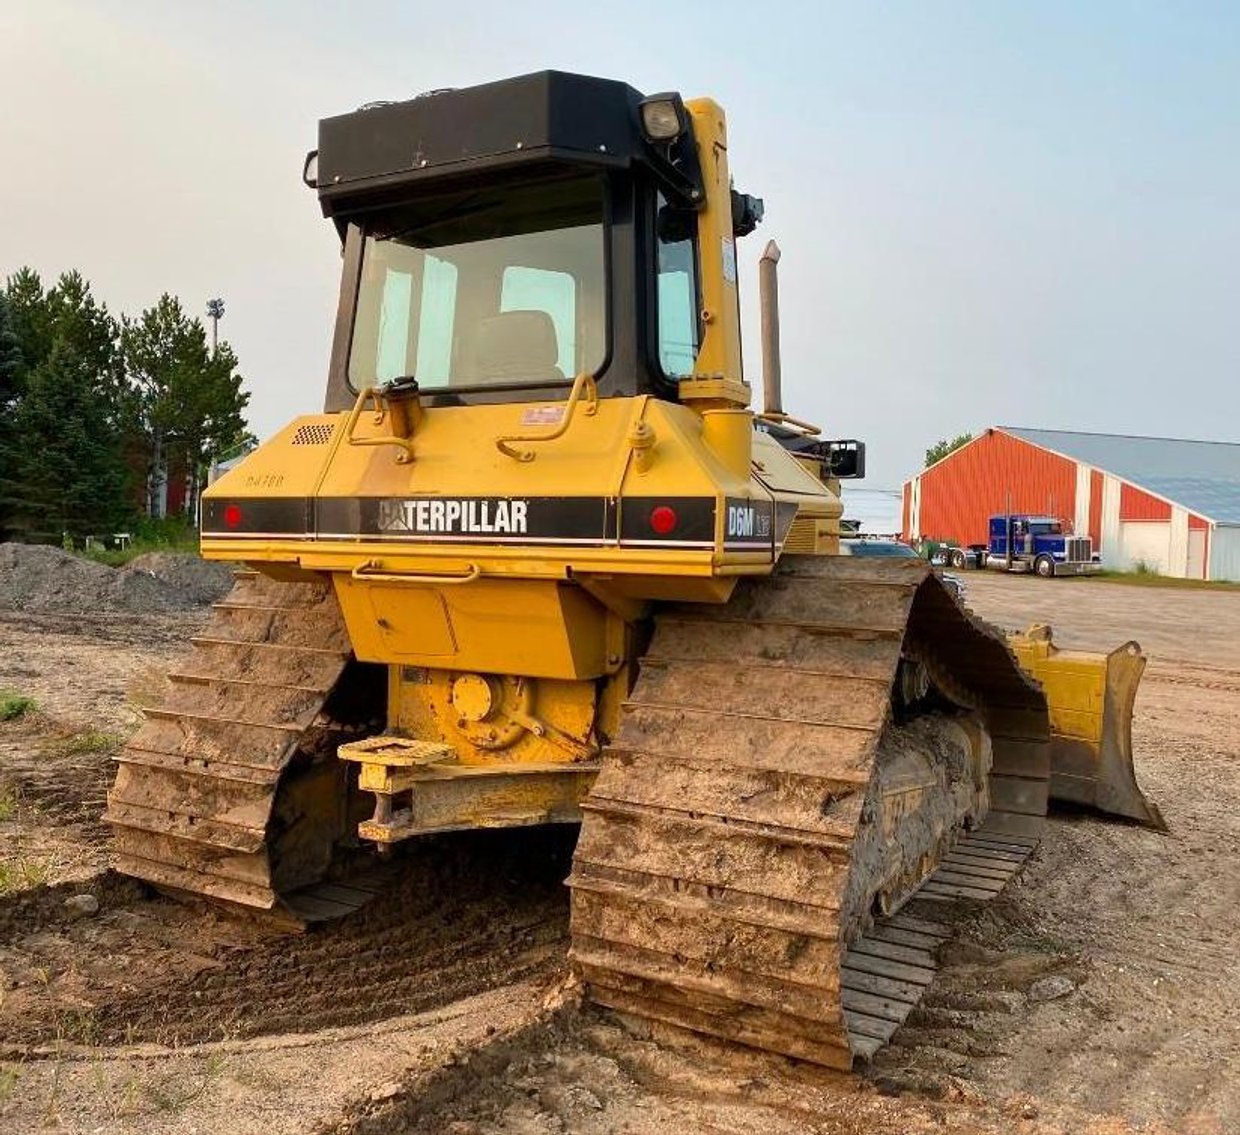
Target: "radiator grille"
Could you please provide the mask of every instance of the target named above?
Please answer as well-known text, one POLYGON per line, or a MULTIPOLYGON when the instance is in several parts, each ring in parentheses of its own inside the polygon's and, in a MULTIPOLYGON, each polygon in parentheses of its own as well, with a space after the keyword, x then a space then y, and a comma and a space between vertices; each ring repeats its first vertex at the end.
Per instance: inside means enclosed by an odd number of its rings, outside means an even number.
POLYGON ((791 524, 783 545, 783 552, 791 554, 812 554, 821 552, 819 526, 822 522, 816 517, 797 517, 791 524))
POLYGON ((1089 562, 1092 558, 1092 550, 1090 537, 1073 537, 1066 540, 1066 558, 1068 562, 1089 562))

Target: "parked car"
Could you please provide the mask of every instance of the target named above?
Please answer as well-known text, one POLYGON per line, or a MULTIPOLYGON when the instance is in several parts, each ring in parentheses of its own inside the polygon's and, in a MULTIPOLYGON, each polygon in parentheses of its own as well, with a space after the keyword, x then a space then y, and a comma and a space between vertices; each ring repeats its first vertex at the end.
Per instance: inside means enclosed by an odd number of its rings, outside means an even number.
MULTIPOLYGON (((894 539, 858 536, 840 538, 840 553, 845 555, 920 559, 918 552, 909 545, 894 539)), ((963 582, 959 577, 936 567, 936 573, 956 598, 963 604, 965 603, 965 590, 963 582)))

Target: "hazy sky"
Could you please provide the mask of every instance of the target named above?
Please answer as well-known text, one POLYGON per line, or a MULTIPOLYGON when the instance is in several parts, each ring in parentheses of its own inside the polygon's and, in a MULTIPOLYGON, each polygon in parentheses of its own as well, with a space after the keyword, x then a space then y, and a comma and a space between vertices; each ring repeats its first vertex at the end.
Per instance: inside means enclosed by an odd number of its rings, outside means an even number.
POLYGON ((1240 3, 725 3, 302 2, 130 0, 0 0, 0 275, 29 263, 49 278, 76 266, 113 310, 135 313, 168 289, 197 313, 216 294, 228 303, 222 333, 236 346, 252 394, 251 425, 260 436, 320 404, 339 271, 336 238, 299 176, 319 118, 369 102, 555 67, 623 79, 644 90, 715 96, 729 112, 730 158, 738 187, 766 198, 767 222, 740 246, 750 380, 758 387, 755 264, 765 238, 780 240, 786 409, 821 422, 831 434, 868 440, 872 487, 897 486, 937 438, 994 424, 1240 439, 1240 3))

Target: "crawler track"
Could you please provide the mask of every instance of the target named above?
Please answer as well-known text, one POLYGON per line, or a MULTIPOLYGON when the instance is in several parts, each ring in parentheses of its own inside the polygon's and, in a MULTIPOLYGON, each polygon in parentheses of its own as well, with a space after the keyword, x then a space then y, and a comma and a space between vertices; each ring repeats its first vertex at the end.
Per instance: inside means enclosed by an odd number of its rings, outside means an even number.
POLYGON ((1031 838, 1045 813, 1048 775, 1046 705, 1039 691, 1019 670, 1001 636, 959 608, 925 566, 797 557, 769 578, 743 581, 723 608, 673 607, 658 616, 651 647, 591 795, 571 876, 573 957, 594 1000, 618 1009, 764 1049, 847 1069, 855 1054, 869 1055, 886 1030, 863 1020, 857 995, 841 996, 843 955, 871 928, 875 898, 900 901, 938 867, 962 829, 919 810, 886 810, 876 774, 884 753, 934 741, 936 726, 893 721, 892 691, 912 667, 924 667, 936 694, 981 719, 993 741, 993 768, 973 821, 981 820, 989 797, 989 830, 1031 838))
POLYGON ((368 890, 328 885, 320 894, 305 890, 325 876, 336 842, 347 830, 349 793, 344 770, 334 758, 335 745, 367 728, 372 711, 367 703, 384 685, 361 681, 331 586, 279 583, 247 571, 214 610, 186 665, 170 676, 171 692, 164 705, 146 711, 148 719, 122 753, 105 817, 113 826, 118 870, 164 887, 263 909, 279 908, 303 920, 340 915, 368 900, 368 890))

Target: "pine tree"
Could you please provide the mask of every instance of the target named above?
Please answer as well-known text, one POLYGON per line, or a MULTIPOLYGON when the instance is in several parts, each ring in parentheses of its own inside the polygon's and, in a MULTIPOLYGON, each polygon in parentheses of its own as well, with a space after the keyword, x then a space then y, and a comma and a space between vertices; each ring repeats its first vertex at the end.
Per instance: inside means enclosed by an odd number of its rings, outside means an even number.
POLYGON ((0 292, 0 419, 12 409, 19 392, 19 383, 24 367, 24 359, 10 304, 5 293, 0 292))
POLYGON ((0 293, 0 537, 59 542, 63 536, 101 535, 128 521, 135 504, 132 468, 146 473, 148 512, 156 515, 160 482, 170 463, 185 470, 191 487, 186 510, 193 516, 201 471, 212 456, 245 436, 244 408, 248 402, 233 350, 225 343, 212 355, 202 321, 189 318, 175 298, 166 294, 135 321, 116 322, 79 272, 65 272, 49 290, 35 271, 25 267, 9 277, 0 293))
POLYGON ((0 430, 0 534, 31 540, 60 542, 66 532, 76 538, 108 531, 133 512, 122 436, 131 413, 119 347, 119 327, 104 305, 97 303, 80 272, 65 273, 46 292, 37 273, 26 267, 8 279, 4 294, 4 327, 0 325, 0 377, 7 376, 7 401, 0 430))
POLYGON ((20 391, 20 374, 30 370, 44 360, 50 352, 53 337, 47 294, 38 273, 26 266, 7 278, 4 295, 12 330, 21 356, 18 385, 20 391))
POLYGON ((242 391, 236 356, 226 342, 220 345, 213 358, 209 350, 205 328, 199 320, 189 318, 176 298, 166 294, 135 321, 126 321, 121 334, 127 371, 137 391, 140 418, 148 454, 148 512, 156 515, 160 482, 171 462, 182 459, 192 483, 186 511, 193 512, 200 470, 213 453, 223 448, 245 429, 243 411, 249 396, 242 391))
POLYGON ((99 397, 99 381, 93 365, 68 338, 57 338, 47 358, 27 374, 25 389, 4 442, 3 463, 8 472, 0 491, 10 531, 23 541, 59 543, 67 533, 76 540, 109 532, 123 524, 130 513, 129 472, 123 458, 119 432, 110 420, 113 407, 99 397))

